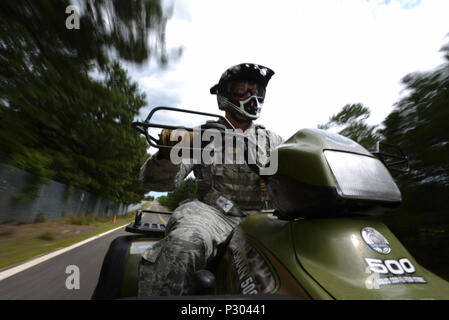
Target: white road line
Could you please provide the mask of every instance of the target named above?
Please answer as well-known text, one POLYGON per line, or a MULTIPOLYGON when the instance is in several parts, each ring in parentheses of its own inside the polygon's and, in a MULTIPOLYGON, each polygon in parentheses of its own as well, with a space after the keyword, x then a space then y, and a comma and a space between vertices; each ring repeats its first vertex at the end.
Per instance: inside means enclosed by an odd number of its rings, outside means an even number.
POLYGON ((6 270, 0 273, 0 281, 5 279, 16 274, 34 266, 71 250, 94 240, 125 227, 125 225, 92 237, 77 243, 65 248, 61 249, 40 257, 24 263, 15 267, 6 270))

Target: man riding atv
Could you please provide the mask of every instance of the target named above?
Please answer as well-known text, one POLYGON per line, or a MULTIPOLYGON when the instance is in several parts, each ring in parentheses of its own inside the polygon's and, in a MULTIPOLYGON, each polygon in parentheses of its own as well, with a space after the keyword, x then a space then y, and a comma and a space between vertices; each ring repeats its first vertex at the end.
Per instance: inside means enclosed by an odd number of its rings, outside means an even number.
MULTIPOLYGON (((178 187, 185 177, 193 170, 197 183, 198 190, 197 199, 180 205, 174 212, 166 227, 165 237, 144 252, 142 262, 139 269, 139 277, 138 296, 184 295, 194 294, 194 273, 206 267, 216 255, 218 246, 224 243, 234 228, 238 226, 245 216, 264 208, 267 202, 264 182, 247 164, 173 164, 170 160, 170 153, 168 149, 161 149, 144 163, 141 169, 140 177, 146 189, 154 191, 170 191, 178 187)), ((281 137, 259 125, 253 123, 259 116, 264 99, 266 87, 274 72, 269 68, 255 64, 244 63, 232 67, 225 71, 216 85, 211 88, 210 92, 217 95, 219 109, 224 110, 226 118, 235 128, 243 131, 243 135, 249 140, 256 141, 259 134, 266 136, 265 150, 261 152, 267 154, 282 142, 281 137)), ((174 145, 170 138, 170 130, 165 129, 161 132, 160 143, 164 145, 174 145)))

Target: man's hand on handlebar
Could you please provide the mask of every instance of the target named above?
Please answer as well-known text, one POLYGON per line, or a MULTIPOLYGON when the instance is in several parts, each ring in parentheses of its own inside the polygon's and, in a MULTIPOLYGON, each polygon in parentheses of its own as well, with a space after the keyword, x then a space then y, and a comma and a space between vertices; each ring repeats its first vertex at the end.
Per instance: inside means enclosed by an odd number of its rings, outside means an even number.
MULTIPOLYGON (((163 129, 159 135, 159 143, 160 145, 169 146, 174 146, 184 139, 188 139, 188 140, 190 144, 188 145, 193 145, 193 132, 188 131, 184 131, 184 135, 181 136, 177 135, 178 138, 172 140, 170 139, 172 134, 175 130, 169 129, 163 129)), ((170 159, 170 156, 171 148, 160 148, 158 154, 158 159, 170 159)))

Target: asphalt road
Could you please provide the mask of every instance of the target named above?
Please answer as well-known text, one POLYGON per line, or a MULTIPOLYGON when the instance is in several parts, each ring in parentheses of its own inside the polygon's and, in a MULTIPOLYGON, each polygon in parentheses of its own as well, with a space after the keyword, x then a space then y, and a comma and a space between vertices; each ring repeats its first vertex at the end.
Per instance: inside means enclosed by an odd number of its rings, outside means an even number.
MULTIPOLYGON (((123 235, 129 235, 124 226, 118 230, 50 259, 21 272, 0 281, 0 300, 81 300, 90 299, 97 283, 103 260, 111 242, 116 238, 123 235), (66 272, 66 268, 73 265, 77 266, 79 271, 79 289, 68 289, 66 286, 66 280, 74 275, 73 271, 66 272)), ((152 223, 166 223, 169 217, 165 215, 151 214, 143 215, 142 221, 152 223)), ((158 203, 154 201, 151 209, 165 211, 164 209, 159 207, 158 203)))

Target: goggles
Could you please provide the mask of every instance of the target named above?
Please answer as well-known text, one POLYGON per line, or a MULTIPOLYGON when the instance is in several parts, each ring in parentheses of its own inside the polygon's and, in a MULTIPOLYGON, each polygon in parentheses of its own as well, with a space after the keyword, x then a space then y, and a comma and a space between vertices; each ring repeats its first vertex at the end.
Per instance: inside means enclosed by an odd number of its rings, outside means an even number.
POLYGON ((228 92, 229 96, 233 99, 244 103, 254 97, 257 99, 258 103, 262 104, 264 99, 265 94, 265 90, 264 86, 255 82, 249 81, 233 81, 228 84, 228 92))

